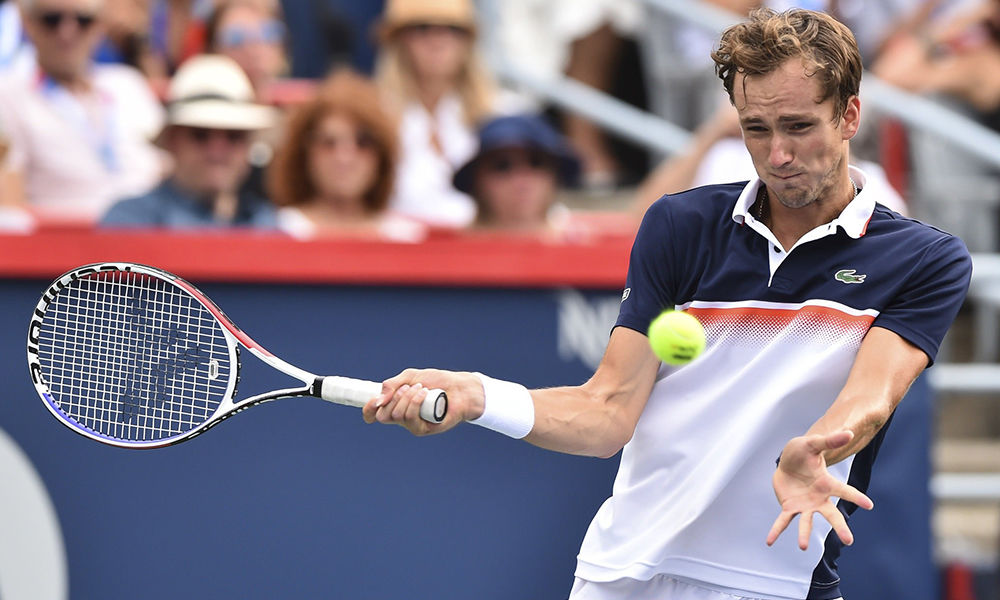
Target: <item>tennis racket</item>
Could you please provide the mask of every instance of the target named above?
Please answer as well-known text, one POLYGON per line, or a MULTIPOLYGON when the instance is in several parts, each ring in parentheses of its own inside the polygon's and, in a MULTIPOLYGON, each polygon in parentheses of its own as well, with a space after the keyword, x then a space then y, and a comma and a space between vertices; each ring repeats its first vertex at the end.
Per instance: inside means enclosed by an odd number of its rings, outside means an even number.
MULTIPOLYGON (((157 268, 133 263, 100 263, 78 267, 57 278, 43 294, 32 315, 28 332, 27 355, 31 379, 46 407, 59 421, 78 433, 102 443, 129 448, 158 448, 191 439, 236 413, 266 401, 290 397, 310 396, 359 408, 381 392, 381 383, 338 376, 317 376, 277 358, 239 329, 212 301, 189 282, 157 268), (240 371, 240 346, 272 367, 302 382, 304 386, 275 390, 242 399, 235 399, 240 371)), ((441 422, 447 413, 447 397, 442 390, 429 390, 419 414, 428 422, 441 422)))

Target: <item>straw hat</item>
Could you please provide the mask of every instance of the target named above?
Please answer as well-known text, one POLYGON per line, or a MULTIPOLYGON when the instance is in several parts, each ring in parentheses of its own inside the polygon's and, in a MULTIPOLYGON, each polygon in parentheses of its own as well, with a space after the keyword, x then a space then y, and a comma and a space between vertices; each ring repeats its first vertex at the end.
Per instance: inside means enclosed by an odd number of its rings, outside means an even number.
POLYGON ((272 108, 255 103, 254 91, 250 81, 238 64, 227 56, 205 54, 195 56, 184 62, 171 80, 167 94, 167 125, 234 130, 257 130, 269 127, 274 123, 275 116, 272 108))
POLYGON ((476 31, 476 18, 474 5, 471 0, 388 0, 387 4, 378 28, 379 39, 383 42, 387 41, 407 25, 425 24, 450 25, 462 27, 474 35, 476 31))

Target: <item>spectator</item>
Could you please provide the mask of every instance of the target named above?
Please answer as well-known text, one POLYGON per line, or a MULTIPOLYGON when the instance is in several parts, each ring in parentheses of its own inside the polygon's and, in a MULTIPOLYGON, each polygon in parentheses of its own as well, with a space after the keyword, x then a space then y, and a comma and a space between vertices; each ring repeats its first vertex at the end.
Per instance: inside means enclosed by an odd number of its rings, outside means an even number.
MULTIPOLYGON (((640 31, 642 56, 648 82, 649 100, 652 112, 685 129, 692 130, 711 117, 715 106, 713 102, 718 96, 718 80, 710 55, 716 41, 712 33, 698 26, 662 11, 649 10, 645 16, 644 26, 640 31)), ((765 3, 761 0, 703 0, 705 4, 745 17, 754 9, 765 3)))
MULTIPOLYGON (((628 43, 642 27, 644 13, 641 3, 631 0, 593 0, 583 3, 573 0, 509 0, 501 5, 499 17, 502 24, 499 35, 509 51, 511 59, 538 76, 547 77, 563 72, 569 77, 597 90, 623 98, 623 91, 616 83, 628 54, 628 43)), ((569 111, 561 116, 568 140, 580 156, 582 167, 582 181, 587 188, 596 192, 609 192, 627 179, 626 171, 602 127, 590 120, 569 111)), ((633 85, 642 86, 641 80, 633 85)))
POLYGON ((23 27, 36 49, 37 66, 29 76, 8 73, 0 83, 0 118, 11 145, 8 165, 17 183, 11 188, 24 191, 10 202, 27 206, 42 220, 93 222, 116 198, 149 190, 163 174, 163 158, 150 141, 162 127, 162 108, 137 70, 121 65, 95 65, 90 57, 103 34, 103 2, 99 0, 24 0, 21 5, 23 27))
POLYGON ((120 63, 129 65, 146 72, 143 67, 148 55, 147 48, 148 33, 150 22, 150 6, 145 0, 105 0, 105 36, 95 53, 94 59, 101 63, 120 63))
POLYGON ((472 199, 450 187, 454 169, 468 160, 475 152, 475 124, 494 111, 496 99, 494 82, 479 59, 474 45, 476 34, 475 14, 471 0, 389 0, 380 25, 380 50, 376 67, 376 80, 391 107, 401 112, 401 153, 396 186, 390 206, 402 213, 435 225, 458 227, 468 225, 476 215, 472 199))
POLYGON ((175 72, 178 65, 188 58, 203 51, 205 47, 205 22, 212 9, 212 0, 106 0, 108 19, 106 30, 106 38, 97 51, 95 58, 98 62, 124 63, 137 67, 152 80, 158 82, 164 81, 175 72))
POLYGON ((274 208, 264 199, 239 190, 249 170, 247 156, 251 133, 271 125, 273 120, 272 109, 254 103, 253 89, 245 74, 231 59, 216 55, 202 55, 188 60, 172 79, 168 93, 168 124, 161 136, 161 142, 174 159, 175 169, 172 175, 150 193, 116 203, 104 216, 100 224, 111 227, 162 227, 166 228, 249 227, 272 228, 276 223, 274 208))
POLYGON ((499 231, 538 234, 562 234, 564 224, 554 217, 559 213, 556 197, 561 185, 577 185, 581 170, 580 161, 559 134, 541 118, 527 115, 515 115, 496 118, 483 126, 479 133, 479 152, 458 170, 454 177, 454 187, 474 197, 478 210, 475 227, 499 231))
POLYGON ((173 75, 181 63, 189 58, 204 51, 206 42, 206 22, 213 8, 213 0, 151 0, 150 5, 150 18, 148 42, 149 56, 146 65, 146 72, 150 77, 161 79, 173 75))
POLYGON ((962 102, 973 109, 984 124, 1000 132, 1000 0, 982 0, 971 13, 961 15, 943 24, 936 24, 930 18, 930 11, 920 11, 923 18, 914 20, 891 37, 873 65, 873 71, 888 82, 914 92, 945 95, 962 102))
MULTIPOLYGON (((250 79, 258 102, 273 105, 280 104, 275 83, 287 69, 287 61, 285 49, 285 28, 278 0, 220 0, 208 21, 207 38, 208 51, 229 57, 241 67, 250 79)), ((243 185, 248 193, 264 197, 267 193, 263 174, 271 161, 282 136, 283 123, 280 114, 274 125, 266 130, 256 132, 252 139, 249 153, 251 166, 250 174, 243 185)))
POLYGON ((217 5, 208 22, 207 37, 207 51, 227 56, 239 64, 250 79, 258 99, 263 102, 268 102, 273 83, 288 69, 285 47, 286 29, 277 0, 221 0, 217 5))
MULTIPOLYGON (((335 234, 394 236, 402 222, 389 216, 387 208, 394 178, 397 147, 396 125, 382 109, 374 85, 362 77, 348 71, 341 71, 332 76, 320 89, 315 99, 290 113, 285 139, 270 168, 268 181, 273 201, 280 206, 279 221, 282 228, 297 237, 306 238, 335 234)), ((412 225, 409 230, 418 233, 412 225)))

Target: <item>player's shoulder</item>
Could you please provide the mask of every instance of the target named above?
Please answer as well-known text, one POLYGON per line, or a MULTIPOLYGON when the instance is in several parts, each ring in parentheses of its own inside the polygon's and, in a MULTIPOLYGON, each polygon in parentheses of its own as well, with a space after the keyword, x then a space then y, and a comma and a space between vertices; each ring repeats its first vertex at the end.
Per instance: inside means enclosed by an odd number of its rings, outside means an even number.
POLYGON ((935 226, 911 217, 903 215, 882 204, 876 204, 873 210, 867 233, 891 233, 896 234, 901 233, 912 237, 914 241, 924 241, 932 243, 943 240, 954 240, 961 243, 960 238, 935 226))
POLYGON ((957 258, 969 257, 969 252, 964 242, 959 237, 928 223, 901 214, 881 204, 876 204, 865 235, 874 240, 886 240, 891 246, 892 253, 922 254, 931 250, 957 258))

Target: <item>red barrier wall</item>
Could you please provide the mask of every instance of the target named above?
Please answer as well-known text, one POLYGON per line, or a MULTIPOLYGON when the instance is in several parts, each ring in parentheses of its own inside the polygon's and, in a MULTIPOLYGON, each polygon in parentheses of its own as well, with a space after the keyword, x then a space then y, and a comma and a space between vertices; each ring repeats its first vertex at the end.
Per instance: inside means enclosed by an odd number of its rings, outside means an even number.
POLYGON ((93 262, 124 261, 150 264, 195 280, 417 285, 447 286, 619 288, 624 284, 632 234, 620 233, 602 236, 583 243, 553 243, 537 239, 449 233, 435 233, 421 243, 397 243, 373 240, 333 239, 305 242, 274 234, 228 233, 109 232, 84 230, 44 230, 32 235, 0 235, 0 278, 52 278, 73 267, 93 262))

